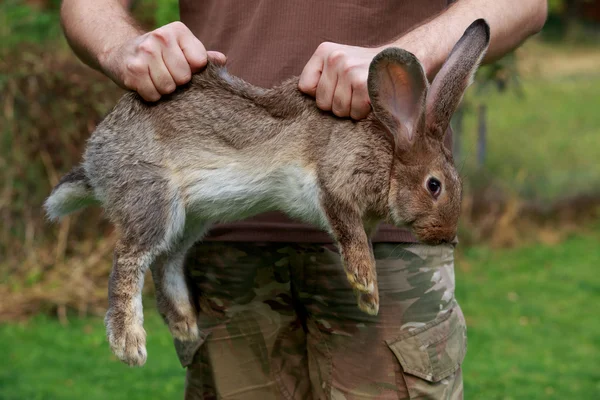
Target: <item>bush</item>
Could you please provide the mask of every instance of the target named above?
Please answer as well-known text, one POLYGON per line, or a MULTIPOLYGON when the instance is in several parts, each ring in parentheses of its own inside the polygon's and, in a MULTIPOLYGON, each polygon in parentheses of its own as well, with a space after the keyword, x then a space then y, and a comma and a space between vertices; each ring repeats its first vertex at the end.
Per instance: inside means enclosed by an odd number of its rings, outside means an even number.
POLYGON ((177 20, 179 20, 179 13, 178 0, 158 0, 156 3, 156 10, 154 14, 155 26, 161 26, 177 20))

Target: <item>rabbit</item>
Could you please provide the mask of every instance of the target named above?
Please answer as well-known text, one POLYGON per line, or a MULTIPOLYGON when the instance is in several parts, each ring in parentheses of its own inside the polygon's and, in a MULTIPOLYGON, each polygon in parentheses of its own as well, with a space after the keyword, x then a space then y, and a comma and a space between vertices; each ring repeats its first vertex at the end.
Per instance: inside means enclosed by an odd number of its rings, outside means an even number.
POLYGON ((199 337, 196 307, 186 285, 184 259, 191 246, 200 241, 212 223, 234 221, 274 209, 327 231, 336 243, 349 281, 356 293, 358 307, 368 314, 377 315, 379 304, 375 264, 370 238, 382 220, 410 228, 419 241, 433 245, 455 239, 460 211, 462 185, 449 150, 442 143, 448 124, 488 47, 491 31, 481 18, 468 27, 430 86, 420 63, 411 52, 390 46, 375 56, 369 67, 367 85, 372 111, 365 120, 342 119, 317 108, 314 99, 298 91, 298 78, 292 78, 271 89, 258 88, 228 74, 224 66, 210 63, 189 82, 157 103, 146 103, 136 93, 127 93, 101 122, 88 140, 83 162, 60 180, 44 204, 49 219, 54 220, 92 204, 101 205, 118 232, 109 284, 108 307, 105 319, 108 340, 113 353, 128 365, 144 365, 146 357, 141 291, 145 273, 150 267, 156 287, 158 309, 176 340, 191 341, 199 337))

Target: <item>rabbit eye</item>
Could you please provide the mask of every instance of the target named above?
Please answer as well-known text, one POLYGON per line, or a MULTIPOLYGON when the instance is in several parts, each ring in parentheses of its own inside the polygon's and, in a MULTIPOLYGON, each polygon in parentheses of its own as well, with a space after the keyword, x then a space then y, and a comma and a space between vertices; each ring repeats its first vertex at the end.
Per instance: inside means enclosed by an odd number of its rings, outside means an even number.
POLYGON ((427 182, 427 187, 431 194, 436 198, 438 197, 441 191, 441 183, 438 179, 431 177, 427 182))

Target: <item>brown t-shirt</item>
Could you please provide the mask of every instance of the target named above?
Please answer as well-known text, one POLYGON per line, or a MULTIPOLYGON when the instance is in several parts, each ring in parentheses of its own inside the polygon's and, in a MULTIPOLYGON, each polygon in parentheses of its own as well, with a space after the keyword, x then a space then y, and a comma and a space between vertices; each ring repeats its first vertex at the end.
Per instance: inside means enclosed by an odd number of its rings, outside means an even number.
MULTIPOLYGON (((319 44, 326 41, 350 45, 369 47, 390 43, 416 25, 446 8, 449 0, 180 0, 180 18, 202 42, 208 50, 220 51, 227 56, 227 67, 229 72, 255 85, 269 88, 292 76, 299 75, 319 44)), ((204 240, 225 241, 330 243, 332 239, 326 233, 312 226, 291 220, 281 213, 273 212, 264 214, 239 222, 215 225, 204 240)), ((415 238, 406 230, 383 223, 372 241, 379 242, 416 242, 415 238)))

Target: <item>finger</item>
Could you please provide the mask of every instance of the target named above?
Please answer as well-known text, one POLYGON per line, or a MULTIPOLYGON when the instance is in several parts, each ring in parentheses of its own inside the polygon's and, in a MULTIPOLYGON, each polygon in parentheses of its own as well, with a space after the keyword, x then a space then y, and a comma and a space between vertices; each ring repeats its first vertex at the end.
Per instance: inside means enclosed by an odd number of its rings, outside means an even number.
POLYGON ((148 67, 149 75, 157 91, 161 94, 167 94, 172 92, 175 90, 176 86, 175 82, 172 77, 163 60, 162 52, 156 56, 148 58, 148 67))
POLYGON ((322 74, 324 63, 324 58, 319 54, 315 53, 310 59, 303 69, 299 79, 299 83, 298 86, 301 91, 311 96, 315 97, 316 95, 317 87, 322 74))
POLYGON ((147 101, 152 102, 158 101, 161 97, 160 93, 156 89, 154 84, 151 79, 149 73, 138 77, 136 81, 132 86, 132 89, 136 91, 143 99, 147 101))
POLYGON ((182 85, 188 82, 191 78, 191 69, 182 50, 176 45, 163 48, 162 57, 163 62, 176 85, 182 85))
POLYGON ((188 30, 181 34, 178 38, 179 46, 183 53, 193 74, 205 66, 207 62, 207 53, 203 44, 188 30))
POLYGON ((332 107, 331 109, 334 114, 339 117, 346 117, 350 116, 352 95, 353 95, 351 83, 347 76, 342 76, 338 78, 333 97, 332 102, 332 107))
POLYGON ((369 99, 367 82, 366 79, 361 79, 352 84, 352 93, 350 111, 350 117, 355 120, 363 119, 367 117, 371 110, 370 99, 369 99))
POLYGON ((208 51, 207 54, 208 59, 218 64, 225 64, 227 59, 225 55, 222 53, 215 51, 208 51))
POLYGON ((325 64, 325 67, 317 85, 316 94, 316 101, 318 108, 319 108, 325 111, 330 111, 332 108, 333 99, 338 79, 338 75, 336 69, 332 66, 325 64))
POLYGON ((161 94, 169 93, 175 89, 175 84, 170 74, 163 61, 161 45, 159 41, 153 39, 149 34, 139 45, 137 49, 135 65, 142 67, 133 79, 136 85, 136 91, 140 92, 144 99, 152 101, 158 100, 161 94), (159 93, 158 98, 156 98, 155 91, 159 93), (153 85, 154 91, 148 86, 153 85))

